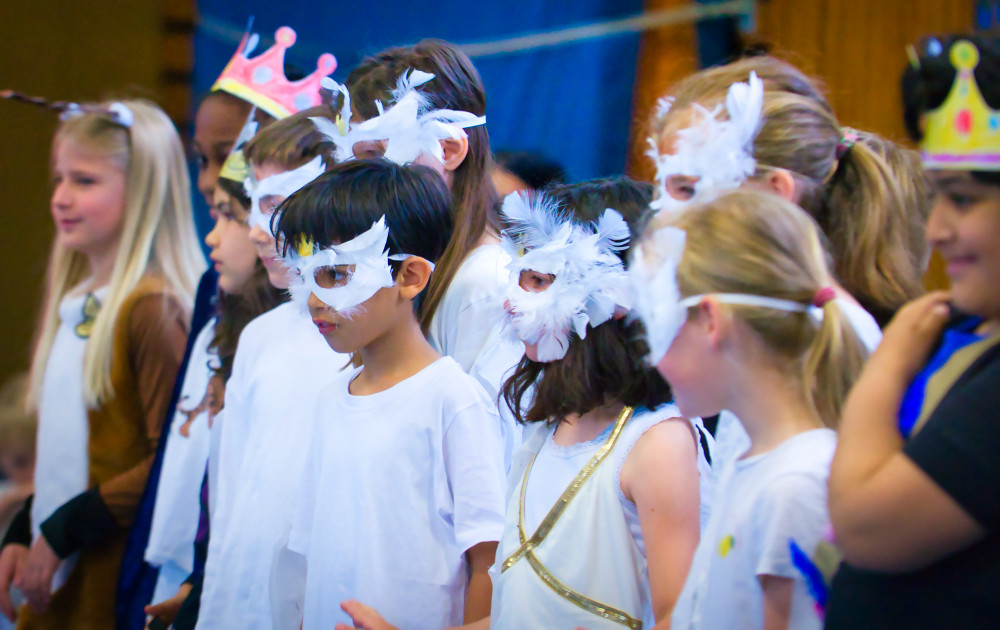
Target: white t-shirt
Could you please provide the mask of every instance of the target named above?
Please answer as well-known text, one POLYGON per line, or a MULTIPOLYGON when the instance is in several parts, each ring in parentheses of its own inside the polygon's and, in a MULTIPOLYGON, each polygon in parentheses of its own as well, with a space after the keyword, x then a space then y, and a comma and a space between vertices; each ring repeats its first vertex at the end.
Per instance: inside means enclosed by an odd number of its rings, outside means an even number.
POLYGON ((479 543, 499 540, 503 529, 504 471, 499 419, 485 392, 452 358, 442 357, 415 375, 382 392, 364 396, 352 396, 347 389, 359 370, 340 376, 326 386, 317 406, 314 439, 288 548, 308 558, 304 629, 327 629, 351 619, 340 610, 340 602, 351 597, 377 609, 390 623, 407 629, 438 629, 462 623, 467 579, 464 552, 479 543))
MULTIPOLYGON (((433 317, 428 336, 430 342, 438 352, 453 358, 463 370, 477 379, 494 402, 504 381, 524 354, 524 343, 503 332, 504 295, 511 273, 505 268, 511 259, 499 244, 485 244, 474 249, 459 266, 433 317)), ((511 414, 505 412, 501 416, 507 466, 513 453, 520 445, 520 426, 515 423, 511 414)))
POLYGON ((807 555, 812 555, 830 525, 827 507, 827 478, 836 443, 836 433, 829 429, 815 429, 796 435, 769 452, 731 462, 722 473, 713 502, 713 511, 695 554, 691 569, 673 613, 671 629, 678 630, 696 629, 759 630, 764 626, 763 591, 758 576, 769 575, 795 579, 789 628, 797 630, 821 629, 822 623, 803 577, 792 563, 790 545, 793 540, 807 555))
POLYGON ((199 333, 192 347, 186 373, 167 439, 145 558, 148 563, 160 568, 152 602, 160 602, 175 595, 180 586, 192 572, 194 561, 194 543, 199 524, 201 488, 205 474, 209 451, 209 408, 201 408, 213 372, 209 365, 218 358, 210 354, 208 347, 214 337, 216 321, 213 317, 199 333), (188 436, 182 435, 181 430, 187 424, 188 436), (194 418, 188 423, 191 414, 194 418))
POLYGON ((349 357, 334 352, 297 304, 285 303, 251 321, 242 332, 226 392, 224 420, 220 423, 218 481, 198 627, 202 630, 235 628, 272 630, 273 624, 271 601, 271 575, 282 541, 290 529, 296 491, 301 483, 317 397, 322 385, 345 367, 349 357))
MULTIPOLYGON (((35 541, 41 534, 40 527, 57 509, 89 487, 89 420, 83 392, 83 362, 88 338, 79 337, 75 329, 85 320, 84 311, 87 295, 71 294, 62 297, 58 310, 60 323, 46 363, 39 403, 36 460, 34 472, 34 497, 31 509, 32 536, 35 541)), ((60 563, 52 581, 53 591, 62 586, 76 562, 77 554, 75 553, 60 563)), ((103 301, 108 291, 106 286, 94 292, 95 299, 99 302, 103 301)))

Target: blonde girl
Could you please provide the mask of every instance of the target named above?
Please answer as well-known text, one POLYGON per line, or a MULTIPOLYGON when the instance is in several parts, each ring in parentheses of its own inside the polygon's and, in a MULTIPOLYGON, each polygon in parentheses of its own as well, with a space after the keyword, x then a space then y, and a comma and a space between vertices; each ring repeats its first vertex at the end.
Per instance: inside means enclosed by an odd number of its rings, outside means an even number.
POLYGON ((670 385, 683 416, 711 416, 727 409, 737 417, 751 440, 748 452, 721 471, 710 517, 673 616, 672 628, 818 628, 822 625, 804 581, 792 562, 791 541, 807 554, 813 554, 829 523, 826 505, 826 481, 836 441, 834 430, 844 397, 861 368, 866 351, 835 299, 818 228, 808 215, 786 200, 766 192, 737 189, 711 202, 684 210, 640 244, 629 273, 635 274, 639 310, 649 335, 659 336, 661 350, 650 356, 670 385))
MULTIPOLYGON (((902 304, 922 294, 921 276, 926 263, 927 247, 922 241, 922 225, 930 208, 924 187, 909 182, 925 180, 917 160, 906 156, 907 151, 871 133, 857 133, 842 126, 816 84, 792 65, 771 57, 755 57, 695 73, 671 89, 673 104, 667 114, 654 122, 652 135, 660 152, 668 153, 678 131, 690 126, 693 103, 711 109, 723 102, 731 85, 755 72, 764 83, 762 117, 751 151, 757 166, 744 185, 766 189, 797 203, 817 221, 830 247, 836 281, 884 326, 902 304)), ((691 183, 681 179, 668 182, 667 190, 683 196, 691 183)))
POLYGON ((186 322, 196 282, 204 266, 191 216, 190 187, 181 142, 169 118, 156 106, 143 100, 68 106, 53 143, 51 212, 58 232, 51 253, 40 327, 33 356, 28 403, 38 410, 40 422, 34 498, 22 512, 17 529, 7 536, 0 560, 0 608, 9 617, 18 616, 19 628, 107 628, 113 625, 115 584, 128 526, 143 488, 186 339, 186 322), (7 595, 12 582, 24 592, 29 604, 15 613, 7 595))

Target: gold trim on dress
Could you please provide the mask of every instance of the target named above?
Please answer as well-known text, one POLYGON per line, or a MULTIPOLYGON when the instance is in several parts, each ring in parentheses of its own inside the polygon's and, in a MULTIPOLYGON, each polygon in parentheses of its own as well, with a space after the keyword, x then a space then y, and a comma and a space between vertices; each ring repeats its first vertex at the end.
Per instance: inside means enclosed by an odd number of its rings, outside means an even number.
POLYGON ((523 558, 527 559, 529 564, 542 581, 555 591, 560 596, 583 609, 602 618, 624 625, 634 630, 641 630, 643 623, 622 611, 589 598, 569 588, 552 575, 535 555, 534 551, 545 539, 585 482, 589 479, 615 446, 626 423, 634 413, 633 407, 626 406, 619 415, 607 440, 570 483, 542 521, 530 539, 526 536, 524 520, 525 495, 528 481, 537 453, 531 457, 522 479, 519 503, 518 530, 521 546, 505 560, 502 566, 501 573, 507 570, 523 558))

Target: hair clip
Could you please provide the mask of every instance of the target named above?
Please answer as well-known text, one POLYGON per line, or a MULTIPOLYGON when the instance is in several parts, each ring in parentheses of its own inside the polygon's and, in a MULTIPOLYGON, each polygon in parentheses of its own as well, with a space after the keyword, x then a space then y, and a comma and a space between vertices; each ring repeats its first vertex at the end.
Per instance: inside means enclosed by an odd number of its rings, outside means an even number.
POLYGON ((852 148, 858 139, 859 135, 857 130, 850 127, 841 127, 841 134, 842 136, 837 145, 836 152, 836 157, 838 161, 852 148))
POLYGON ((59 112, 59 118, 63 121, 81 116, 86 113, 94 113, 106 115, 113 123, 130 129, 134 121, 133 112, 123 103, 116 101, 107 106, 91 104, 82 104, 64 101, 50 101, 44 98, 31 96, 19 91, 9 90, 0 90, 0 98, 24 103, 59 112))

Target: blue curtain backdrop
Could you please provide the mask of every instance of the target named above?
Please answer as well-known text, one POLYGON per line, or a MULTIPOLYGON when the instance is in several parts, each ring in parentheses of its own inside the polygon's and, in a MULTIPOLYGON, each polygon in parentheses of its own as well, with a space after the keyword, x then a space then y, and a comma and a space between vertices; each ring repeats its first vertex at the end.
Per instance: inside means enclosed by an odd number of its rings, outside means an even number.
MULTIPOLYGON (((636 15, 642 11, 642 0, 576 0, 567 3, 538 0, 481 1, 441 0, 434 3, 393 0, 365 3, 290 3, 253 1, 236 3, 226 0, 199 0, 198 8, 201 19, 195 38, 195 95, 205 94, 232 54, 249 15, 254 15, 254 30, 263 38, 255 53, 262 52, 273 40, 274 31, 285 24, 297 30, 298 39, 285 58, 306 72, 314 70, 317 57, 323 52, 333 52, 339 64, 333 78, 341 81, 363 56, 393 45, 409 44, 431 36, 461 44, 502 39, 530 33, 636 15)), ((494 149, 536 150, 562 163, 574 180, 622 173, 625 164, 639 35, 625 34, 551 47, 473 59, 486 84, 488 99, 487 119, 494 149)))

